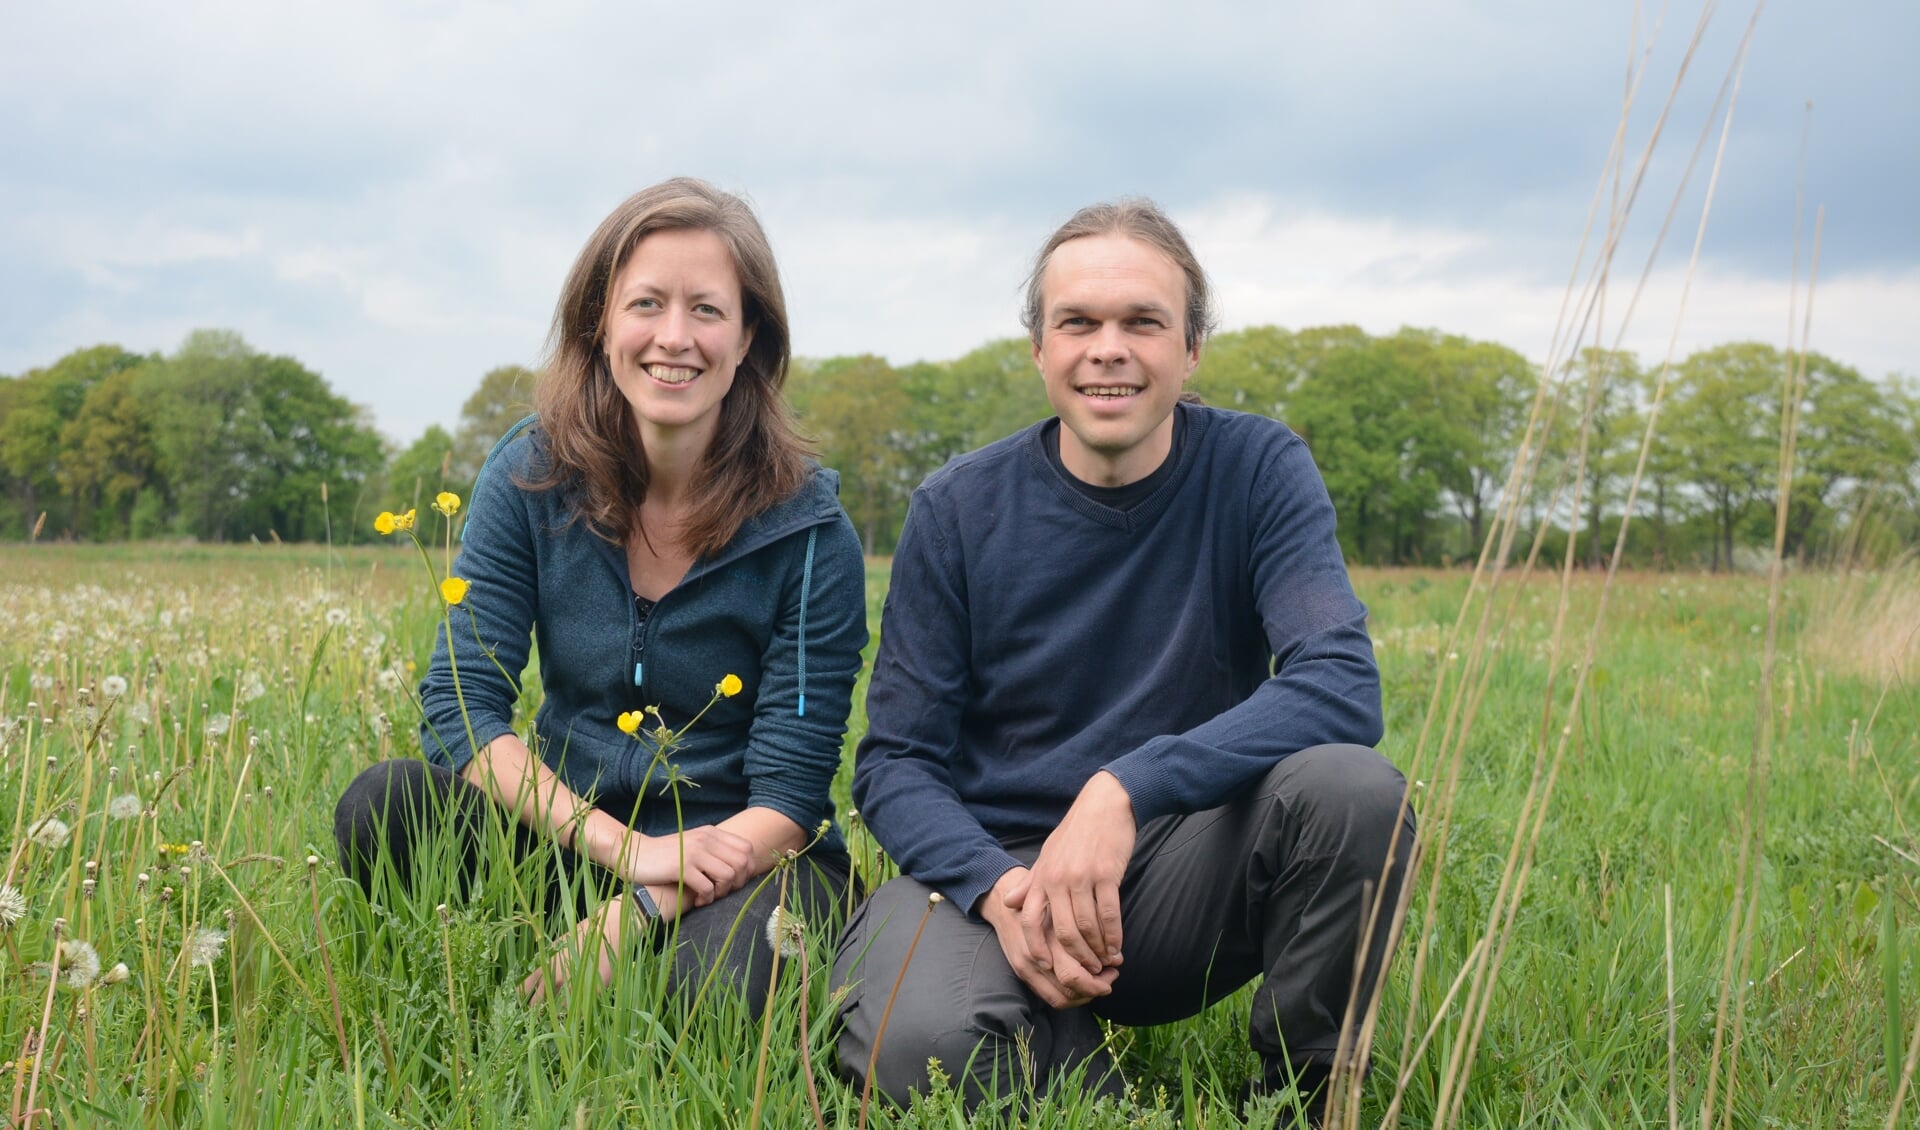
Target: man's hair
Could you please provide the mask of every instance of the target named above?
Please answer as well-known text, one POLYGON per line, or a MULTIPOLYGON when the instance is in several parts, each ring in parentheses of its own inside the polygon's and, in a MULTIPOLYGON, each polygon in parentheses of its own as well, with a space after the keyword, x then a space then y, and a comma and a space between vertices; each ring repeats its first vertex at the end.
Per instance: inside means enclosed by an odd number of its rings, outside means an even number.
POLYGON ((1040 342, 1043 324, 1042 278, 1055 250, 1071 240, 1090 236, 1117 235, 1137 240, 1165 253, 1185 276, 1184 334, 1188 350, 1200 347, 1215 326, 1209 281, 1181 231, 1152 200, 1141 197, 1127 197, 1081 208, 1049 237, 1037 256, 1027 282, 1022 321, 1035 345, 1040 342))
POLYGON ((635 193, 603 220, 574 261, 556 306, 544 373, 534 397, 549 456, 545 470, 524 485, 532 489, 568 488, 578 512, 602 538, 621 544, 632 531, 649 483, 643 444, 631 407, 612 378, 604 348, 611 286, 643 238, 658 231, 710 231, 727 247, 741 288, 743 326, 753 337, 721 405, 717 427, 701 463, 693 495, 693 516, 680 533, 686 549, 708 555, 728 543, 744 521, 797 492, 806 479, 808 447, 797 431, 781 392, 790 362, 790 336, 782 288, 770 244, 746 201, 695 178, 674 178, 635 193))

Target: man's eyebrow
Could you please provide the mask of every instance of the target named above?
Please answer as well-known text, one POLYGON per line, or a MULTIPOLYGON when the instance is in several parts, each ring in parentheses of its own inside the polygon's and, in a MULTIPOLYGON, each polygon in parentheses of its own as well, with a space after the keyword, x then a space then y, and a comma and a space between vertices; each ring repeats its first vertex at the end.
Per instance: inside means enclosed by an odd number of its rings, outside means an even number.
MULTIPOLYGON (((1158 303, 1135 302, 1123 307, 1123 315, 1152 314, 1171 319, 1172 313, 1170 308, 1158 303)), ((1070 316, 1084 316, 1090 313, 1089 308, 1075 303, 1061 303, 1050 308, 1048 316, 1052 319, 1070 316)))

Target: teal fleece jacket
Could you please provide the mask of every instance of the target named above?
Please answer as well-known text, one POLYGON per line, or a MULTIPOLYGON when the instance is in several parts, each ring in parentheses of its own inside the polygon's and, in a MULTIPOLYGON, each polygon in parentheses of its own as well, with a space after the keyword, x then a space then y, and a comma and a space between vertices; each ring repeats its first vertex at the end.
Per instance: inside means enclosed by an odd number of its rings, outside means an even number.
MULTIPOLYGON (((853 688, 867 639, 862 548, 837 498, 837 473, 817 468, 798 494, 746 522, 723 551, 697 561, 639 627, 624 553, 576 519, 564 490, 523 490, 544 459, 545 436, 531 419, 515 426, 493 450, 476 483, 454 572, 471 584, 463 604, 452 609, 452 657, 444 628, 422 685, 422 743, 429 759, 458 771, 492 739, 512 731, 517 689, 502 670, 518 679, 528 663, 530 634, 537 640, 544 701, 534 720, 535 750, 569 788, 651 836, 718 822, 750 806, 772 807, 809 831, 833 815, 828 787, 838 767, 853 688), (715 701, 667 758, 679 768, 679 813, 647 732, 662 722, 678 731, 703 710, 726 674, 741 678, 742 693, 715 701), (617 729, 620 713, 658 706, 637 738, 617 729)), ((836 829, 821 846, 836 854, 843 849, 836 829)))

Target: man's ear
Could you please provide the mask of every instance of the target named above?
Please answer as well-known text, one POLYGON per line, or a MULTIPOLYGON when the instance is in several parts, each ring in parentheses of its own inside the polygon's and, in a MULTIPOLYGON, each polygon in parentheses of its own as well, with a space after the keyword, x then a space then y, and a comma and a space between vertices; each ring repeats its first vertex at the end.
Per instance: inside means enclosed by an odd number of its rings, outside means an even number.
POLYGON ((1188 352, 1186 365, 1182 380, 1183 385, 1191 378, 1201 360, 1202 352, 1202 346, 1197 342, 1188 352))
POLYGON ((1030 335, 1029 339, 1030 343, 1031 356, 1036 369, 1044 376, 1044 370, 1041 364, 1041 347, 1037 335, 1030 335))

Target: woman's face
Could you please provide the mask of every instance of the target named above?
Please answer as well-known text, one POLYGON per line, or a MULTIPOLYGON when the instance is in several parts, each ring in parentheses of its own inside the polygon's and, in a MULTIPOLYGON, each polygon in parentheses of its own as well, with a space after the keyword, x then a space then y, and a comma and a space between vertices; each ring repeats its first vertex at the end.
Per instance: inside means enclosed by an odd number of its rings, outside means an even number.
POLYGON ((718 422, 720 406, 751 343, 751 330, 745 325, 741 289, 731 255, 716 232, 677 228, 644 236, 613 279, 603 344, 612 376, 631 408, 648 445, 692 443, 703 451, 718 422))

